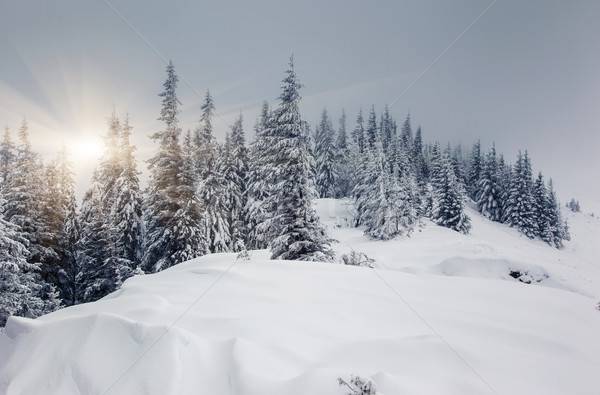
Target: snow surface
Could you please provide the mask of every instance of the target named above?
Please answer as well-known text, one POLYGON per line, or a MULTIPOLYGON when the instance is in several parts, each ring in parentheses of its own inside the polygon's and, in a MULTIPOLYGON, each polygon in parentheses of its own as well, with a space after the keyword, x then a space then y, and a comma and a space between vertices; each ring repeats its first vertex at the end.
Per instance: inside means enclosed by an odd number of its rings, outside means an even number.
POLYGON ((342 254, 353 248, 375 259, 375 269, 332 264, 268 260, 268 251, 252 251, 250 260, 237 260, 235 254, 215 254, 186 262, 157 274, 129 278, 120 290, 97 302, 63 309, 35 320, 12 317, 0 339, 0 394, 345 394, 336 379, 357 375, 374 379, 381 394, 599 394, 600 382, 600 312, 596 308, 600 299, 600 220, 583 213, 568 213, 573 239, 560 251, 519 235, 514 229, 488 221, 469 209, 473 224, 472 235, 467 236, 426 222, 409 237, 384 242, 367 239, 359 229, 348 227, 352 214, 344 201, 320 200, 317 211, 338 243, 333 247, 342 254), (510 275, 519 271, 521 281, 510 275))

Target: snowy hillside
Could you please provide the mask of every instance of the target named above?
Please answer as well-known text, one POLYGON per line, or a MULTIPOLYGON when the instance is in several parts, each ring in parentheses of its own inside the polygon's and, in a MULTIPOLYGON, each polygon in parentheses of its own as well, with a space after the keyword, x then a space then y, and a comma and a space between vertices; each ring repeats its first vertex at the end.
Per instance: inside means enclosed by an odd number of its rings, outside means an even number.
POLYGON ((473 228, 469 237, 425 221, 409 238, 372 242, 358 229, 348 227, 351 215, 343 201, 321 200, 317 209, 331 236, 340 241, 334 247, 340 254, 355 249, 374 259, 375 269, 331 264, 268 260, 268 251, 252 251, 250 260, 237 260, 235 254, 216 254, 189 261, 156 274, 129 278, 120 290, 97 302, 67 308, 34 320, 12 317, 0 337, 0 394, 16 394, 345 394, 336 379, 357 375, 374 379, 381 394, 597 394, 600 382, 600 312, 596 308, 600 299, 600 220, 581 213, 567 213, 573 239, 562 251, 523 237, 516 230, 485 219, 469 208, 473 228))

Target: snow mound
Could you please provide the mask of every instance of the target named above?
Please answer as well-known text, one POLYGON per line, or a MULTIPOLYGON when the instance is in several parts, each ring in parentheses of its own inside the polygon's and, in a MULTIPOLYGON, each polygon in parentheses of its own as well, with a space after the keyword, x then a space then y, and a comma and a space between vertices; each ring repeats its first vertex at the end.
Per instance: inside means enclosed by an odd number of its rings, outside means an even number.
POLYGON ((237 260, 237 254, 215 254, 186 262, 159 273, 129 278, 120 290, 97 302, 70 307, 33 320, 12 317, 0 338, 0 393, 9 395, 50 394, 241 394, 342 395, 346 391, 338 386, 338 377, 348 380, 351 375, 372 378, 381 394, 571 394, 597 395, 600 370, 600 313, 597 308, 600 298, 599 219, 580 213, 567 214, 574 239, 560 251, 526 238, 513 229, 489 221, 470 210, 473 234, 466 236, 424 221, 411 237, 382 242, 369 239, 352 225, 352 210, 346 201, 320 200, 316 209, 333 237, 341 241, 334 246, 338 255, 359 250, 374 260, 375 269, 335 264, 268 260, 269 251, 251 251, 249 260, 237 260))
POLYGON ((571 292, 490 279, 423 275, 331 264, 261 260, 236 261, 236 254, 217 254, 187 262, 161 273, 131 278, 119 292, 97 302, 65 309, 34 320, 12 317, 0 339, 0 394, 78 394, 82 393, 131 394, 343 394, 336 378, 354 375, 374 378, 380 393, 397 394, 435 393, 440 394, 491 393, 482 376, 498 393, 593 394, 597 391, 600 345, 597 334, 600 317, 593 300, 571 292))

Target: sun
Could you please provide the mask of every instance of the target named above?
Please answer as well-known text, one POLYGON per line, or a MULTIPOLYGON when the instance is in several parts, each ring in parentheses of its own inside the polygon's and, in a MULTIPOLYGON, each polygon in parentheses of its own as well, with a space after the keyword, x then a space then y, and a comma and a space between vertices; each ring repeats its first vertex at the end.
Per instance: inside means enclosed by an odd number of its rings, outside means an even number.
POLYGON ((103 152, 103 143, 100 137, 92 137, 88 135, 82 135, 67 142, 68 150, 75 163, 80 162, 97 161, 103 152))

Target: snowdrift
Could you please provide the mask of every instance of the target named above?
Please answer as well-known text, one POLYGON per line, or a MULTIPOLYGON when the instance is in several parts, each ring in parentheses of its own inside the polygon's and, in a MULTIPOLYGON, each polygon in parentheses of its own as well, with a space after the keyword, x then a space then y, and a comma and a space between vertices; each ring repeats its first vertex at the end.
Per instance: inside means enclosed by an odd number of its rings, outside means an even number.
POLYGON ((527 240, 509 228, 489 222, 472 212, 473 236, 465 236, 426 223, 408 239, 380 242, 367 239, 361 231, 344 225, 349 212, 342 202, 321 200, 318 211, 339 243, 335 247, 341 253, 354 248, 375 259, 375 269, 331 264, 267 260, 267 251, 253 251, 250 260, 237 260, 235 254, 216 254, 187 262, 157 274, 130 278, 120 290, 97 302, 64 309, 35 320, 12 317, 0 339, 0 393, 5 394, 345 394, 336 379, 353 375, 372 377, 381 394, 597 394, 600 374, 600 311, 596 311, 600 290, 597 260, 598 248, 582 234, 600 235, 598 221, 582 214, 570 219, 574 240, 564 251, 553 250, 540 242, 527 240), (528 272, 529 278, 515 278, 506 271, 528 272))

